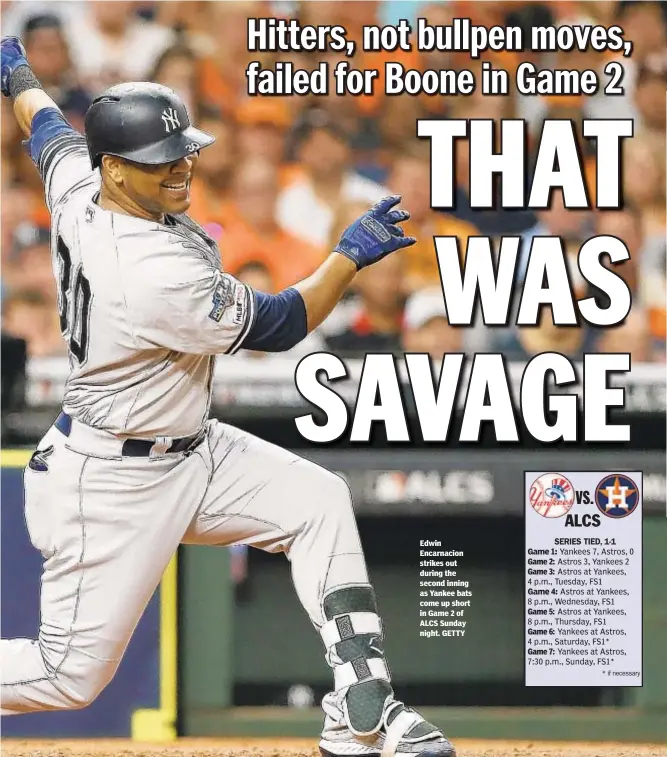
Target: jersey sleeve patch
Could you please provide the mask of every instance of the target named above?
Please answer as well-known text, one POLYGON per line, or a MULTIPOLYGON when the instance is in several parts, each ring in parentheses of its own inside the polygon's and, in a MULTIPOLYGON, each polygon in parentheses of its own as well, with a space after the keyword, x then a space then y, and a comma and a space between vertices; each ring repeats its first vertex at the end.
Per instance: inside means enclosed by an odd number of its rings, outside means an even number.
POLYGON ((221 321, 226 310, 233 307, 233 312, 230 314, 232 323, 240 326, 244 324, 246 320, 247 310, 247 299, 245 286, 231 277, 225 274, 219 274, 217 283, 214 289, 212 297, 212 308, 208 315, 210 319, 218 323, 221 321))

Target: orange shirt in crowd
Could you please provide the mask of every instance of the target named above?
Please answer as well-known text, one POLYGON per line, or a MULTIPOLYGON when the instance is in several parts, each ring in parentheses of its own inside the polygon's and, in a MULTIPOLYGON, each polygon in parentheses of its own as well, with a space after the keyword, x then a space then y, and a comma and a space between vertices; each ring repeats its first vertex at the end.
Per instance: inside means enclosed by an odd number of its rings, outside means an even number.
MULTIPOLYGON (((202 226, 213 223, 224 227, 231 221, 235 220, 236 213, 232 208, 232 204, 223 197, 219 191, 211 190, 204 181, 195 179, 191 187, 191 203, 187 214, 202 226)), ((285 164, 279 167, 279 184, 281 188, 288 186, 302 177, 304 172, 302 167, 297 164, 285 164)))
POLYGON ((30 220, 34 225, 45 228, 50 228, 51 224, 51 217, 45 202, 43 195, 36 195, 35 194, 30 213, 30 220))
POLYGON ((417 237, 417 243, 402 252, 406 266, 406 278, 408 292, 424 286, 435 285, 440 285, 440 278, 433 236, 456 236, 459 240, 459 248, 462 258, 465 254, 468 236, 479 235, 479 230, 471 224, 446 214, 433 213, 426 222, 418 226, 411 221, 406 221, 403 226, 407 235, 417 237))
POLYGON ((224 270, 234 275, 247 264, 255 262, 263 264, 267 269, 273 281, 276 292, 292 285, 312 274, 325 258, 324 251, 302 240, 279 228, 270 236, 261 235, 238 216, 224 227, 220 241, 220 245, 224 270))
POLYGON ((210 58, 204 58, 199 61, 198 72, 198 78, 199 94, 202 100, 208 104, 217 106, 222 109, 224 113, 233 113, 237 102, 237 97, 233 90, 225 80, 223 75, 214 61, 210 58))
POLYGON ((220 194, 210 191, 208 187, 204 182, 195 180, 191 183, 190 196, 191 203, 187 214, 203 227, 209 223, 214 223, 224 226, 224 211, 225 203, 221 201, 220 194))

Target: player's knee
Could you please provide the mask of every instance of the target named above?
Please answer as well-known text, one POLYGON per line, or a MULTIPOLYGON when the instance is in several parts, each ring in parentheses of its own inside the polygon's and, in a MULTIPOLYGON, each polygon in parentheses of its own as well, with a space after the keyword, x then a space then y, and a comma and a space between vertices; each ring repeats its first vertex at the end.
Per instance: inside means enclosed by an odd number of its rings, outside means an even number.
POLYGON ((61 698, 62 709, 71 710, 84 709, 94 702, 112 679, 115 668, 110 668, 109 663, 95 660, 91 660, 83 669, 76 670, 76 675, 59 673, 52 679, 52 683, 59 693, 61 698))
POLYGON ((84 709, 93 703, 98 697, 107 685, 108 681, 97 679, 87 681, 79 682, 73 687, 69 681, 64 687, 62 681, 59 689, 65 698, 65 705, 64 709, 84 709))
POLYGON ((73 709, 82 709, 87 707, 95 701, 104 689, 108 682, 99 685, 98 682, 92 682, 80 687, 76 690, 75 695, 73 709))
POLYGON ((352 499, 349 487, 346 481, 336 474, 330 474, 328 482, 327 512, 338 520, 342 521, 353 520, 354 518, 352 499))
POLYGON ((339 523, 354 519, 351 495, 347 484, 340 476, 309 462, 302 482, 301 500, 309 505, 306 510, 309 521, 319 524, 323 522, 332 523, 339 523))

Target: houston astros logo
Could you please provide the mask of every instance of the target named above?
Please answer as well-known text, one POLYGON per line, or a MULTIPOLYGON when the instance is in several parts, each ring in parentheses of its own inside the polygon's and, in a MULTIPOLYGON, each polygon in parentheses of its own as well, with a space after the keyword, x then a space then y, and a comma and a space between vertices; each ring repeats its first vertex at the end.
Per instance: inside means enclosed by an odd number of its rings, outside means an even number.
POLYGON ((164 110, 161 117, 164 123, 166 132, 168 133, 175 130, 181 126, 177 111, 173 108, 169 108, 164 110))
POLYGON ((622 474, 611 474, 602 479, 595 490, 595 501, 598 508, 603 514, 611 518, 622 518, 631 514, 636 508, 639 502, 639 491, 637 485, 628 477, 622 474))
POLYGON ((540 515, 547 518, 555 518, 563 516, 572 508, 574 501, 574 491, 571 482, 560 474, 548 473, 542 475, 532 483, 529 493, 529 498, 532 508, 540 515))

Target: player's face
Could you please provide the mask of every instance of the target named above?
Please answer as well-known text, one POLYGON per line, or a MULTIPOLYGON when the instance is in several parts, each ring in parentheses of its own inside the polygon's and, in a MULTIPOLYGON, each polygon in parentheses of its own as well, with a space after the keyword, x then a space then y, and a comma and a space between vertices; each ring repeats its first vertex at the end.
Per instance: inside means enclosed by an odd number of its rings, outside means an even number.
POLYGON ((158 215, 165 213, 176 214, 186 212, 190 205, 190 188, 195 169, 199 158, 198 154, 193 154, 171 163, 154 166, 134 164, 126 162, 123 166, 123 190, 132 201, 150 213, 158 215))

